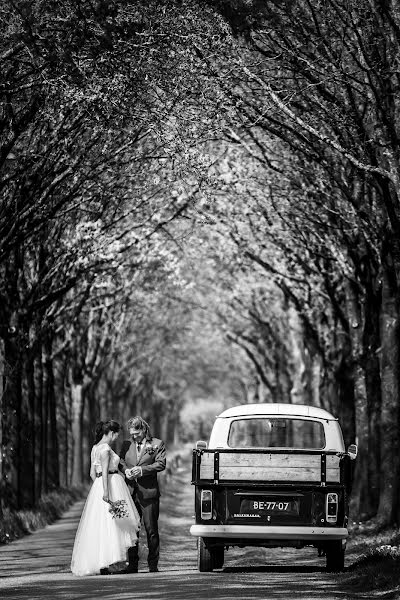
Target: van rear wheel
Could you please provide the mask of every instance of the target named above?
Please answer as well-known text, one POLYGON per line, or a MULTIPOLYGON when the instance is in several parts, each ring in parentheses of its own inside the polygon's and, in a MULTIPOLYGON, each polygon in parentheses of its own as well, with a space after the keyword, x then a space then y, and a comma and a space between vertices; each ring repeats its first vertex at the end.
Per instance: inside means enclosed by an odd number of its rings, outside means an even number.
POLYGON ((197 557, 198 569, 201 572, 210 572, 213 570, 214 564, 213 556, 209 549, 206 546, 203 538, 199 537, 198 540, 198 553, 197 557))
POLYGON ((216 547, 212 550, 212 554, 213 558, 214 568, 219 569, 223 567, 224 563, 224 547, 222 546, 220 547, 216 547))
POLYGON ((345 545, 343 545, 341 540, 337 541, 332 541, 327 544, 325 548, 326 560, 326 568, 328 572, 340 572, 344 570, 345 552, 345 545))

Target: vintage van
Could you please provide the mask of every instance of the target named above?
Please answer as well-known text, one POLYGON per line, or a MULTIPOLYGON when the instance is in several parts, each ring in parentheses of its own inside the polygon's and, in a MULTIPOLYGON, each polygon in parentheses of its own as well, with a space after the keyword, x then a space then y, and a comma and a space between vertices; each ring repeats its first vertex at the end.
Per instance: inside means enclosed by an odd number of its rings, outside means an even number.
POLYGON ((352 480, 352 460, 356 458, 357 448, 354 443, 345 450, 342 432, 337 419, 324 409, 301 405, 272 403, 242 405, 227 409, 217 417, 208 443, 200 440, 193 451, 192 482, 195 487, 195 522, 189 532, 198 538, 198 570, 209 571, 223 566, 225 549, 235 546, 288 547, 301 548, 313 546, 326 557, 327 571, 343 571, 346 546, 349 498, 352 480))

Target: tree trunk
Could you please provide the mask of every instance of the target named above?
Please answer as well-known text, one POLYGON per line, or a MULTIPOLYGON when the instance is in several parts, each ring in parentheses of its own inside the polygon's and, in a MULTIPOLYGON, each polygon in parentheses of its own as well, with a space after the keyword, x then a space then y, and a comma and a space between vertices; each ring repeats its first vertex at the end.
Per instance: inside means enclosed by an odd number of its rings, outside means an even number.
POLYGON ((171 446, 177 443, 177 435, 179 422, 180 406, 181 406, 180 402, 175 401, 175 403, 172 399, 169 403, 169 408, 168 412, 166 416, 166 429, 164 438, 166 443, 171 446))
POLYGON ((51 357, 52 353, 52 342, 49 334, 46 333, 44 345, 44 375, 48 408, 47 431, 47 473, 48 487, 51 489, 60 486, 59 465, 59 447, 56 408, 55 383, 54 377, 53 364, 51 357))
POLYGON ((49 414, 49 384, 46 352, 42 343, 41 348, 41 361, 42 383, 42 391, 41 389, 42 403, 41 442, 40 446, 41 448, 41 467, 42 493, 47 493, 48 491, 49 468, 48 453, 49 453, 48 442, 49 414))
POLYGON ((57 441, 58 451, 59 481, 61 486, 65 487, 69 485, 68 470, 68 462, 69 450, 68 441, 69 419, 66 400, 67 392, 65 388, 65 383, 66 367, 65 365, 66 359, 59 360, 58 358, 53 358, 54 396, 54 401, 55 417, 57 425, 57 441))
POLYGON ((351 358, 346 350, 342 353, 342 359, 336 371, 335 378, 337 385, 337 398, 336 402, 337 408, 334 413, 338 418, 342 428, 346 448, 350 444, 355 443, 356 439, 356 418, 355 399, 354 376, 351 362, 351 358))
POLYGON ((83 480, 83 470, 82 431, 82 427, 84 403, 84 395, 83 384, 71 381, 71 397, 72 401, 71 420, 71 425, 73 448, 72 470, 71 481, 71 486, 78 486, 82 484, 83 480))
POLYGON ((309 383, 310 391, 310 401, 312 405, 317 407, 321 407, 320 391, 321 379, 321 357, 317 354, 313 354, 311 358, 311 365, 309 377, 310 377, 310 385, 309 383))
POLYGON ((362 313, 358 289, 353 282, 348 282, 346 289, 346 306, 350 328, 351 346, 352 350, 355 410, 356 437, 359 449, 359 453, 355 470, 355 478, 351 501, 351 508, 353 515, 357 518, 366 516, 365 500, 368 496, 368 454, 369 438, 367 394, 365 371, 363 361, 363 331, 364 317, 362 313))
POLYGON ((66 430, 66 446, 68 450, 66 458, 67 477, 68 485, 70 486, 72 481, 74 460, 74 438, 72 428, 73 419, 72 416, 72 393, 70 387, 66 395, 68 399, 67 405, 68 407, 68 426, 66 430))
POLYGON ((156 437, 160 437, 162 434, 162 421, 163 401, 157 401, 153 398, 151 409, 151 416, 150 420, 151 426, 151 430, 152 434, 156 437))
POLYGON ((21 495, 21 474, 20 470, 21 458, 21 440, 22 436, 21 429, 21 386, 22 382, 21 369, 21 358, 19 352, 17 339, 12 337, 7 336, 4 342, 4 373, 3 418, 3 444, 6 457, 6 461, 4 477, 7 489, 6 497, 12 507, 22 508, 23 502, 21 495))
POLYGON ((368 499, 370 516, 372 517, 376 515, 378 509, 379 499, 379 478, 381 458, 380 453, 381 437, 380 427, 381 405, 381 382, 379 358, 380 346, 379 317, 381 305, 381 289, 378 294, 374 292, 373 287, 370 280, 367 284, 367 290, 366 313, 363 344, 366 357, 365 367, 368 404, 368 422, 369 426, 368 445, 368 472, 369 490, 368 499))
POLYGON ((380 493, 377 520, 381 525, 388 525, 394 523, 396 519, 397 508, 399 465, 399 431, 398 427, 399 419, 399 318, 396 300, 396 292, 397 288, 394 270, 389 260, 384 260, 383 265, 382 291, 381 332, 382 349, 381 356, 382 407, 381 412, 381 454, 380 477, 380 493))
POLYGON ((4 475, 3 470, 3 451, 4 453, 3 444, 3 404, 4 382, 4 344, 2 339, 0 337, 0 520, 4 519, 3 518, 4 501, 3 480, 4 475))
POLYGON ((36 490, 36 473, 35 454, 36 442, 35 419, 35 387, 33 357, 30 351, 26 355, 24 362, 24 390, 23 388, 26 421, 23 427, 24 432, 23 449, 23 459, 21 467, 21 473, 23 480, 24 506, 28 508, 35 506, 37 501, 36 490))
MULTIPOLYGON (((35 496, 38 500, 41 496, 43 491, 43 455, 45 451, 43 444, 44 439, 43 434, 43 369, 41 351, 40 354, 35 353, 33 364, 34 368, 34 380, 35 402, 35 407, 36 411, 34 415, 35 437, 36 443, 34 448, 35 456, 35 471, 36 487, 35 496)), ((34 338, 31 342, 31 346, 36 345, 34 338)), ((35 335, 35 331, 31 332, 33 339, 35 335)))

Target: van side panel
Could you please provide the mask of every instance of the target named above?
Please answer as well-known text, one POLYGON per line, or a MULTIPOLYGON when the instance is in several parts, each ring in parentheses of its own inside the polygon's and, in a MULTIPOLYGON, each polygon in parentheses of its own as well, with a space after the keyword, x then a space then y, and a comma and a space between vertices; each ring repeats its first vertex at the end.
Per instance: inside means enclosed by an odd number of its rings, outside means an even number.
MULTIPOLYGON (((232 453, 224 452, 219 453, 218 477, 220 482, 227 481, 294 482, 320 482, 322 478, 321 465, 321 454, 267 453, 242 453, 237 451, 232 453)), ((214 480, 215 474, 214 451, 208 451, 201 456, 200 471, 200 480, 214 480)), ((327 455, 326 460, 326 474, 325 479, 327 483, 340 483, 340 458, 335 455, 327 455)))

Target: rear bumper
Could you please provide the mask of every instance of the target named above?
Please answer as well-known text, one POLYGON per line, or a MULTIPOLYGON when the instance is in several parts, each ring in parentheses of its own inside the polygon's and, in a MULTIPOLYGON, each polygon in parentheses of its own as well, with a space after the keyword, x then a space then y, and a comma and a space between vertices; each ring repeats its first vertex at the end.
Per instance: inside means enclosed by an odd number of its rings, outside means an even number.
POLYGON ((190 529, 191 535, 198 537, 228 539, 239 538, 251 540, 290 540, 295 541, 299 540, 306 541, 337 540, 345 540, 348 536, 348 530, 344 528, 292 526, 268 526, 224 525, 192 525, 190 529))

